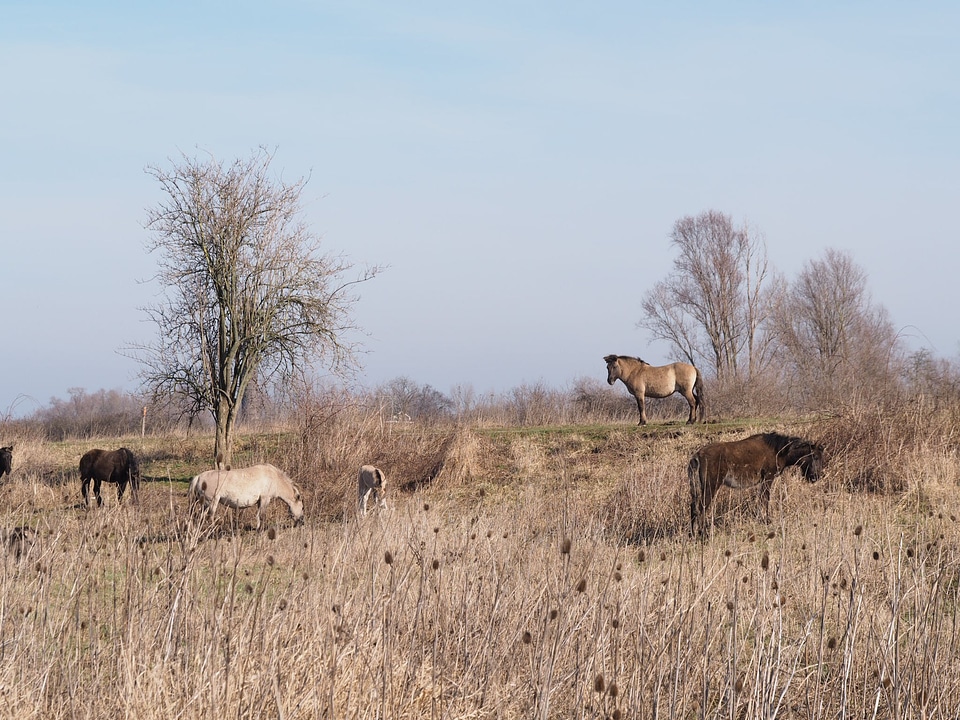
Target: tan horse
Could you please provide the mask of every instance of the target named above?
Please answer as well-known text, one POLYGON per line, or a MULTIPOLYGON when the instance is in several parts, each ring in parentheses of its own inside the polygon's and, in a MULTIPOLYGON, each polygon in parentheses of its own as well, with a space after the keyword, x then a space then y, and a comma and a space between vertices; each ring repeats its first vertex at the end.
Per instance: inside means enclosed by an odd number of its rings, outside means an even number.
POLYGON ((667 397, 675 393, 680 393, 688 402, 690 409, 687 424, 693 424, 696 418, 704 422, 705 415, 702 376, 694 366, 687 363, 679 362, 663 366, 653 366, 638 358, 619 355, 608 355, 603 358, 607 364, 608 382, 612 386, 619 378, 636 399, 640 415, 639 425, 645 425, 647 421, 644 398, 649 397, 658 399, 667 397))
POLYGON ((261 528, 261 513, 274 498, 278 498, 287 504, 291 515, 297 524, 302 524, 304 510, 301 492, 284 472, 270 464, 261 464, 250 467, 227 470, 208 470, 192 478, 188 493, 192 501, 200 501, 207 507, 211 518, 220 504, 240 510, 257 504, 256 529, 261 528))

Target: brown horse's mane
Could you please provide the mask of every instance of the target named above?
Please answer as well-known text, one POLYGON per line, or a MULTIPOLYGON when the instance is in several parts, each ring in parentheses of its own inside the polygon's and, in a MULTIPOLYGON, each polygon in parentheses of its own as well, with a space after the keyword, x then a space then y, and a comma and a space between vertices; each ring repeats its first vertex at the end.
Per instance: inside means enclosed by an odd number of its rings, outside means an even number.
POLYGON ((815 443, 809 440, 799 437, 786 435, 775 432, 762 433, 763 440, 766 444, 777 452, 778 455, 790 449, 796 449, 798 450, 815 447, 815 443))

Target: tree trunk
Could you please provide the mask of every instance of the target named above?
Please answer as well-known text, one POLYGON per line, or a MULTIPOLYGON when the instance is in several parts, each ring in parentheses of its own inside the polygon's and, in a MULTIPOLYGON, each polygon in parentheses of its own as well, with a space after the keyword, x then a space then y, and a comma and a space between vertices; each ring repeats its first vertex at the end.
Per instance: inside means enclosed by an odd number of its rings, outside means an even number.
POLYGON ((233 435, 235 412, 228 400, 222 399, 219 403, 214 418, 216 426, 215 443, 214 452, 217 469, 229 469, 232 465, 233 435))

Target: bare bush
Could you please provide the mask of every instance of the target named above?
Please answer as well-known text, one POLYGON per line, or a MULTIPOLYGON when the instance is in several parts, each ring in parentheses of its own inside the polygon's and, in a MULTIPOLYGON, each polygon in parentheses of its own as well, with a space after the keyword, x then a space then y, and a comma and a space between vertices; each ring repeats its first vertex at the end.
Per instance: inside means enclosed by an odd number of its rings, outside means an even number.
POLYGON ((578 422, 602 422, 635 420, 636 404, 631 396, 597 378, 582 377, 574 381, 570 392, 571 400, 578 422))
POLYGON ((939 450, 955 454, 960 444, 960 423, 954 412, 939 412, 921 396, 916 401, 882 404, 851 406, 821 425, 817 438, 825 445, 828 455, 829 477, 846 490, 898 493, 906 490, 919 479, 910 475, 917 457, 939 450))
POLYGON ((67 438, 86 438, 109 435, 116 436, 140 432, 144 403, 142 397, 117 390, 104 390, 88 393, 82 388, 69 388, 69 399, 52 398, 48 406, 37 411, 34 416, 43 426, 50 440, 63 440, 67 438))

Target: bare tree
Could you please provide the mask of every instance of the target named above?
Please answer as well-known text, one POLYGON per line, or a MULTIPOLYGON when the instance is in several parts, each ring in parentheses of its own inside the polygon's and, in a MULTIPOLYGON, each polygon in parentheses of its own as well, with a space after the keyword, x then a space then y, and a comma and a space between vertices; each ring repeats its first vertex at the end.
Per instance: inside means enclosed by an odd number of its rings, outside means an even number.
POLYGON ((671 274, 652 288, 644 297, 642 304, 645 317, 637 324, 651 331, 656 339, 665 340, 688 361, 694 364, 706 362, 718 379, 737 378, 745 371, 749 377, 761 372, 770 359, 770 340, 762 331, 771 305, 771 290, 766 286, 772 272, 768 266, 765 244, 760 234, 745 227, 737 229, 729 216, 710 210, 695 217, 687 216, 677 221, 671 234, 671 243, 679 251, 671 274))
POLYGON ((775 314, 779 340, 792 371, 791 376, 797 378, 803 387, 818 388, 832 395, 842 386, 850 388, 880 385, 891 387, 900 371, 901 350, 897 335, 884 307, 873 303, 868 292, 866 272, 847 253, 827 248, 822 258, 808 261, 777 307, 775 314))
POLYGON ((367 268, 351 279, 344 278, 353 268, 342 256, 321 254, 319 240, 302 221, 300 197, 306 181, 301 179, 289 184, 269 177, 272 154, 261 148, 248 159, 227 163, 183 157, 168 170, 151 165, 146 171, 160 183, 165 199, 148 211, 146 226, 153 234, 146 247, 159 255, 159 280, 166 289, 158 302, 144 309, 159 328, 157 342, 140 348, 143 384, 156 396, 176 395, 188 397, 195 411, 210 411, 216 427, 214 455, 219 465, 231 464, 233 435, 244 394, 253 379, 266 383, 291 381, 321 361, 336 371, 348 367, 354 348, 348 340, 355 285, 376 276, 378 268, 367 268))
POLYGON ((436 420, 450 415, 454 406, 453 402, 445 395, 428 384, 421 385, 406 377, 400 376, 377 389, 377 394, 380 398, 380 405, 389 413, 391 418, 396 419, 436 420))

